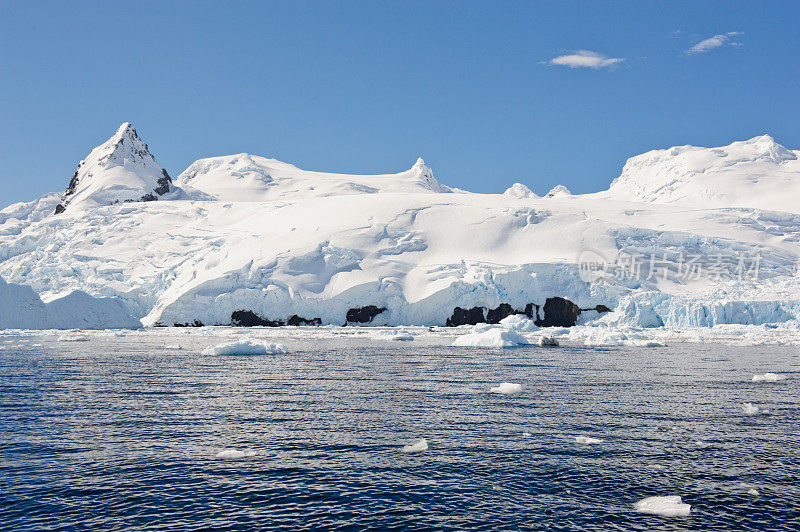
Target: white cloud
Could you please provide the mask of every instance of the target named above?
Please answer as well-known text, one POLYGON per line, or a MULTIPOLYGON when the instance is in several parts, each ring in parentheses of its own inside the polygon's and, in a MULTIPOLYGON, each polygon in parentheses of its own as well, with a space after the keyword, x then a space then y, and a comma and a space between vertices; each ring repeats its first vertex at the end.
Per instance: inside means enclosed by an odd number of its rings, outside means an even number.
POLYGON ((742 32, 726 32, 728 33, 718 35, 702 40, 684 52, 689 55, 691 55, 709 52, 710 51, 726 44, 733 46, 741 46, 741 43, 730 41, 731 37, 744 34, 742 32))
POLYGON ((609 67, 616 65, 625 61, 625 58, 611 58, 598 53, 586 50, 578 50, 569 54, 556 57, 544 63, 553 66, 567 66, 571 68, 590 68, 597 69, 609 67))

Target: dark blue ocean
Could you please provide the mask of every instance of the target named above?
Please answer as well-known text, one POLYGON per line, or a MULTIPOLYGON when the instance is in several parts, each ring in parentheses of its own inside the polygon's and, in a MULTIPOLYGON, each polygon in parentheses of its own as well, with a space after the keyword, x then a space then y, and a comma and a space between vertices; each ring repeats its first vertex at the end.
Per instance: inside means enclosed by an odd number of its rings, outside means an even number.
POLYGON ((203 347, 225 339, 194 331, 167 330, 103 336, 93 333, 83 342, 56 341, 58 333, 0 336, 0 530, 32 530, 796 530, 800 529, 800 350, 796 347, 735 347, 707 344, 683 344, 657 348, 458 348, 438 345, 436 339, 394 342, 320 332, 297 335, 289 330, 281 341, 291 348, 292 354, 247 357, 201 355, 203 347), (679 494, 693 508, 689 517, 664 517, 637 513, 632 505, 644 497, 679 494), (405 455, 398 449, 424 436, 430 445, 426 453, 405 455), (491 395, 489 388, 503 382, 522 384, 518 395, 491 395), (238 460, 216 459, 216 454, 229 447, 257 453, 238 460), (786 381, 752 383, 753 374, 767 371, 785 373, 786 381), (749 402, 768 412, 745 416, 741 404, 749 402), (604 439, 596 445, 577 444, 576 435, 604 439))

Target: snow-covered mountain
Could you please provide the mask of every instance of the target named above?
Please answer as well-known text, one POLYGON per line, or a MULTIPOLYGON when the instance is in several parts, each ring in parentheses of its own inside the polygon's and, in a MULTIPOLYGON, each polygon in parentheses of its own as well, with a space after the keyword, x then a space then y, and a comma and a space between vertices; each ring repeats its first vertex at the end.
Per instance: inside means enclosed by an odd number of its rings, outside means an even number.
POLYGON ((58 215, 68 209, 75 210, 135 201, 154 201, 160 199, 187 199, 181 190, 173 186, 171 178, 165 169, 158 164, 145 143, 138 136, 136 131, 131 124, 126 122, 122 124, 109 140, 92 150, 88 156, 80 162, 54 212, 58 215))
POLYGON ((703 207, 746 207, 800 213, 800 151, 792 151, 775 142, 770 136, 765 135, 717 148, 705 148, 690 146, 673 147, 665 150, 654 150, 627 160, 621 175, 610 185, 609 196, 616 199, 655 203, 667 203, 703 207))
POLYGON ((450 192, 449 188, 440 184, 434 177, 431 170, 420 157, 411 169, 396 174, 374 175, 351 175, 308 171, 302 170, 293 165, 276 160, 243 153, 236 155, 209 158, 198 160, 178 176, 177 181, 191 195, 200 199, 241 202, 259 202, 314 197, 355 194, 370 194, 382 192, 423 193, 437 193, 450 192))
POLYGON ((761 137, 722 148, 671 148, 632 158, 608 191, 576 196, 560 185, 541 197, 520 183, 501 194, 475 194, 440 185, 421 159, 408 171, 384 175, 350 175, 305 171, 277 160, 244 154, 202 159, 189 166, 173 184, 159 181, 162 170, 127 123, 119 131, 82 163, 63 212, 52 214, 59 197, 52 195, 0 210, 0 308, 0 327, 48 327, 85 326, 79 315, 109 316, 105 325, 124 322, 118 308, 146 325, 202 324, 352 323, 441 325, 497 320, 513 312, 526 313, 546 326, 593 320, 644 326, 774 322, 800 319, 800 224, 795 153, 761 137), (64 314, 65 302, 81 301, 64 314), (34 310, 58 302, 53 311, 34 310), (166 183, 170 186, 165 195, 156 193, 166 183), (151 193, 167 201, 147 201, 151 193))

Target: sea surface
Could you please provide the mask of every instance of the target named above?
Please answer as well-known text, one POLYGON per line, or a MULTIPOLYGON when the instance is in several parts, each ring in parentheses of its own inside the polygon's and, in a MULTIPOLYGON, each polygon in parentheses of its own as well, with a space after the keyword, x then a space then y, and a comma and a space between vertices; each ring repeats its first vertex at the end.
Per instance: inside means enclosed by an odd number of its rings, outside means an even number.
POLYGON ((421 331, 414 341, 398 342, 371 338, 351 328, 309 332, 291 329, 259 333, 289 346, 291 354, 259 356, 203 356, 203 348, 241 335, 243 331, 171 329, 129 332, 9 333, 0 336, 0 529, 5 530, 705 530, 800 530, 800 353, 797 347, 736 347, 712 344, 680 344, 651 348, 527 347, 499 349, 451 347, 452 337, 421 331), (689 517, 665 517, 638 513, 633 506, 640 498, 679 494, 692 507, 689 517), (514 395, 490 394, 489 389, 503 382, 519 383, 523 391, 514 395), (424 437, 430 446, 426 452, 406 455, 399 449, 424 437), (787 375, 781 382, 752 382, 752 375, 769 371, 787 375), (250 455, 239 459, 214 458, 222 449, 239 449, 250 455), (763 412, 744 415, 742 403, 753 403, 763 412), (596 444, 577 444, 577 435, 604 440, 596 444))

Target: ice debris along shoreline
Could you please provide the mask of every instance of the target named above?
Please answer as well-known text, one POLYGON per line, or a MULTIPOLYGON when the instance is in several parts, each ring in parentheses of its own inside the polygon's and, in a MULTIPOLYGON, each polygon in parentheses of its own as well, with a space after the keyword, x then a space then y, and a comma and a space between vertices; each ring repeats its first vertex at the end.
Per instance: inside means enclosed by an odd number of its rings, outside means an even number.
MULTIPOLYGON (((710 327, 721 324, 784 324, 800 320, 800 251, 796 245, 800 234, 800 155, 764 135, 718 148, 676 147, 632 157, 607 191, 574 195, 562 186, 541 197, 520 184, 505 194, 476 194, 442 185, 422 159, 397 174, 353 175, 307 171, 277 160, 244 153, 200 159, 174 179, 157 162, 132 125, 125 122, 109 140, 92 151, 65 180, 66 191, 0 209, 0 328, 133 328, 143 326, 260 325, 264 326, 353 325, 494 325, 511 316, 526 316, 537 327, 569 327, 594 323, 640 327, 710 327), (685 278, 687 256, 703 271, 685 278), (734 269, 710 271, 718 263, 734 269)), ((534 332, 509 323, 506 328, 519 335, 534 332)))

